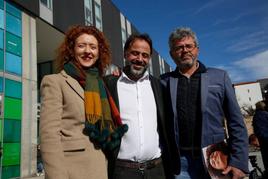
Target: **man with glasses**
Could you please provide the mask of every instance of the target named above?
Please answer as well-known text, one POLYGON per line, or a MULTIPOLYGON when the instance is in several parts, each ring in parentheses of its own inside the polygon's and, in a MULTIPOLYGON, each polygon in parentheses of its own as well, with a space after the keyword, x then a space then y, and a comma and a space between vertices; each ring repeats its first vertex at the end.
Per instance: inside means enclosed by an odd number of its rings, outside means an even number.
POLYGON ((110 76, 106 77, 105 82, 119 109, 121 118, 123 123, 128 125, 128 130, 122 138, 120 148, 111 154, 108 154, 108 158, 109 178, 122 179, 159 179, 168 178, 165 174, 164 169, 165 167, 166 175, 171 174, 171 172, 167 172, 171 167, 167 164, 172 160, 167 156, 170 154, 167 136, 165 127, 163 94, 160 81, 149 74, 147 70, 152 54, 152 42, 150 38, 147 34, 139 34, 141 35, 132 34, 127 40, 124 47, 124 57, 128 65, 123 68, 123 73, 119 76, 110 76))
POLYGON ((232 84, 226 72, 222 70, 213 68, 208 68, 198 60, 199 46, 197 38, 194 32, 189 28, 179 28, 172 32, 169 38, 170 55, 178 67, 173 71, 165 74, 160 77, 164 87, 164 92, 167 103, 165 106, 167 107, 166 111, 169 128, 167 128, 170 133, 173 155, 175 178, 180 179, 184 179, 189 178, 193 179, 210 178, 203 164, 205 162, 202 156, 202 148, 224 141, 225 138, 224 119, 226 119, 228 135, 229 135, 228 143, 229 153, 228 165, 223 171, 219 171, 224 175, 230 175, 234 179, 239 178, 243 178, 248 170, 248 148, 247 131, 237 102, 232 84))

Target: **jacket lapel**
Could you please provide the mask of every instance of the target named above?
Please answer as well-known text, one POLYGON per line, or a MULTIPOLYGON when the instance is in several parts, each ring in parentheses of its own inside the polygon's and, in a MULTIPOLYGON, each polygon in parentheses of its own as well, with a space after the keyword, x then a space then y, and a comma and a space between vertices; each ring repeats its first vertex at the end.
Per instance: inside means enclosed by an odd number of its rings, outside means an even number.
POLYGON ((74 92, 78 94, 83 101, 84 99, 84 91, 80 84, 73 78, 67 74, 63 69, 61 72, 61 73, 65 79, 67 84, 74 90, 74 92))
MULTIPOLYGON (((174 112, 175 113, 176 113, 177 109, 176 108, 177 96, 177 92, 178 78, 170 77, 169 86, 170 84, 170 95, 172 104, 172 108, 174 112)), ((177 114, 173 114, 175 115, 173 116, 177 116, 177 114)))
POLYGON ((150 75, 150 81, 151 85, 155 100, 156 104, 157 110, 159 109, 159 99, 157 94, 158 94, 157 88, 154 80, 150 75))

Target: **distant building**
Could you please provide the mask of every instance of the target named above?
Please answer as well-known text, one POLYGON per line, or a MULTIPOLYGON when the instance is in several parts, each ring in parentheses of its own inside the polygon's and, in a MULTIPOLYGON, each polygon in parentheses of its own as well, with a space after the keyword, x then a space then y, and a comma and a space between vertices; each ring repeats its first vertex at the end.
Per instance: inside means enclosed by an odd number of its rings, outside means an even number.
MULTIPOLYGON (((0 0, 0 148, 3 147, 3 154, 0 160, 0 179, 17 178, 23 178, 36 174, 36 152, 38 140, 38 124, 39 88, 40 82, 44 75, 53 73, 55 71, 53 67, 53 61, 55 57, 55 49, 63 39, 64 34, 70 25, 80 24, 89 25, 93 25, 104 32, 110 43, 113 63, 119 67, 123 67, 125 62, 123 58, 123 47, 126 40, 129 35, 135 33, 139 33, 138 29, 130 22, 110 0, 5 0, 0 0)), ((149 72, 155 76, 159 76, 162 73, 170 71, 170 67, 157 51, 153 49, 152 60, 150 64, 149 72)))
POLYGON ((261 87, 262 94, 263 98, 268 100, 268 78, 264 78, 266 79, 260 79, 256 81, 259 82, 261 87))
POLYGON ((246 83, 242 83, 234 84, 234 87, 236 95, 237 100, 242 112, 242 113, 246 113, 245 108, 246 110, 250 108, 255 109, 255 103, 263 99, 261 90, 260 83, 258 82, 244 82, 246 83))

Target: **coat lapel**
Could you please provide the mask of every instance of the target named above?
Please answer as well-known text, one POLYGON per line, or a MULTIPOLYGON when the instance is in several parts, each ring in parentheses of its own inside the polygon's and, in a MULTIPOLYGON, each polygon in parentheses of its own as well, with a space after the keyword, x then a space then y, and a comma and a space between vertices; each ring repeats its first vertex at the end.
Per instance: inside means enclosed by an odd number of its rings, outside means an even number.
POLYGON ((74 92, 78 94, 83 101, 84 99, 84 91, 80 84, 73 78, 71 76, 67 75, 67 73, 63 70, 62 69, 61 73, 65 79, 67 83, 74 91, 74 92))
MULTIPOLYGON (((178 110, 176 108, 177 96, 177 92, 178 78, 170 77, 169 86, 170 84, 170 91, 172 106, 172 110, 173 108, 174 113, 178 110)), ((173 115, 177 116, 177 114, 175 114, 173 115)))
POLYGON ((157 110, 159 109, 159 99, 157 94, 158 94, 157 88, 154 80, 150 75, 150 81, 151 85, 155 100, 156 104, 157 110))

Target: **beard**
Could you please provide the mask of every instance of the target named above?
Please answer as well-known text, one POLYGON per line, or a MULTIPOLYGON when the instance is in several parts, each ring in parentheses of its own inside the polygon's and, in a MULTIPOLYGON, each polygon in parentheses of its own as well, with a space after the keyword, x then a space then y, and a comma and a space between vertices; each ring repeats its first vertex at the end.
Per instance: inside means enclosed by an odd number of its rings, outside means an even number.
POLYGON ((192 53, 189 52, 184 54, 183 53, 182 57, 177 57, 175 60, 177 65, 179 69, 183 70, 184 69, 188 69, 192 68, 195 64, 196 60, 197 62, 197 57, 192 54, 192 53))
POLYGON ((128 60, 128 63, 130 67, 129 71, 132 76, 136 78, 138 78, 142 76, 143 76, 143 75, 147 69, 148 68, 148 64, 147 64, 144 62, 136 60, 133 60, 129 62, 128 60), (139 65, 139 68, 138 69, 134 67, 136 66, 134 65, 139 65))

